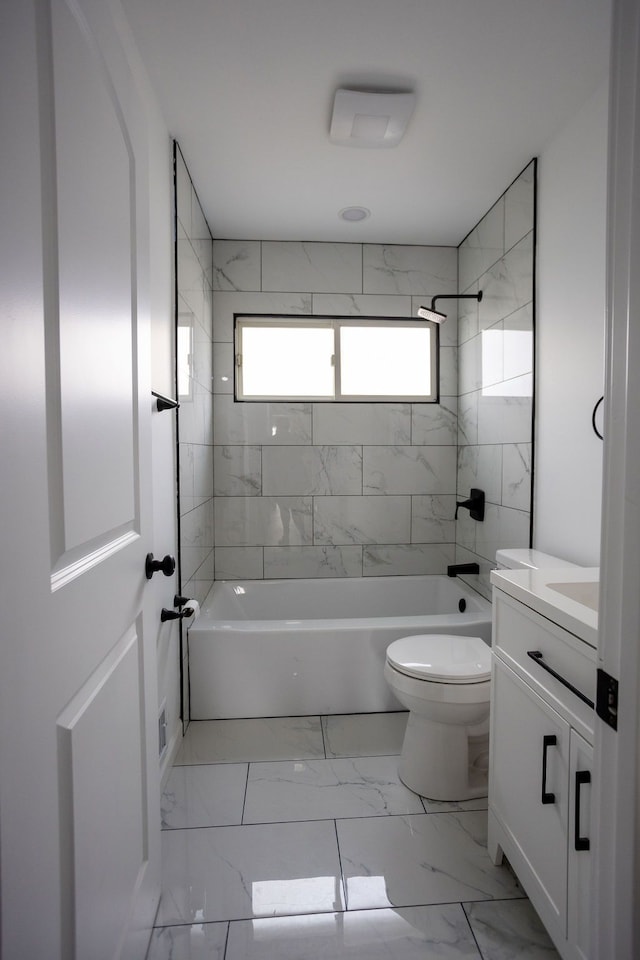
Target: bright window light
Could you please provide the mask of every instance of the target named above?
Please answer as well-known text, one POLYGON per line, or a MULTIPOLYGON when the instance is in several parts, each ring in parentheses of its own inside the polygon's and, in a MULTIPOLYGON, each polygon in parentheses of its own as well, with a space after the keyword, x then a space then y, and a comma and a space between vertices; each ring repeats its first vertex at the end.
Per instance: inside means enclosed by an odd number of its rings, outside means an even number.
POLYGON ((236 399, 245 400, 387 401, 391 400, 438 402, 438 325, 428 321, 411 319, 322 317, 313 318, 261 316, 237 316, 235 325, 236 399))
POLYGON ((239 366, 241 371, 242 391, 245 396, 265 398, 277 397, 294 398, 302 395, 323 398, 332 398, 334 394, 334 375, 332 363, 334 352, 334 334, 331 328, 307 326, 277 326, 273 325, 257 326, 248 324, 243 327, 239 366))
POLYGON ((373 397, 378 396, 427 395, 431 394, 431 330, 422 325, 418 326, 340 326, 340 356, 341 396, 373 397))

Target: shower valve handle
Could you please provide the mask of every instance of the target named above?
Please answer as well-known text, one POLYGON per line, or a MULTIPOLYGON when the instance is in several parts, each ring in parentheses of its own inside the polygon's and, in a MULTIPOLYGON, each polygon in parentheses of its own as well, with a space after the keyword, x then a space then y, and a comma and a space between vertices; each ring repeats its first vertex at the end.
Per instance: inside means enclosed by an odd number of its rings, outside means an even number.
POLYGON ((151 579, 154 573, 160 571, 167 577, 172 576, 175 571, 176 563, 175 558, 167 553, 162 560, 155 560, 152 552, 146 555, 145 566, 145 574, 147 579, 151 579))

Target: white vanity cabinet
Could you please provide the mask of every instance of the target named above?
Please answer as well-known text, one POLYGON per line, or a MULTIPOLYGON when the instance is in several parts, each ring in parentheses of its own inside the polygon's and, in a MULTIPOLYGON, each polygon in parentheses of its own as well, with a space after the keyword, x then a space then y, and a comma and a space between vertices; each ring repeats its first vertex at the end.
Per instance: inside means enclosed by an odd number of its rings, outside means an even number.
POLYGON ((490 752, 488 845, 491 858, 498 864, 505 854, 563 958, 570 960, 589 960, 590 811, 593 729, 593 709, 587 701, 595 700, 596 672, 596 650, 580 636, 568 631, 506 591, 521 571, 494 575, 494 617, 490 752))

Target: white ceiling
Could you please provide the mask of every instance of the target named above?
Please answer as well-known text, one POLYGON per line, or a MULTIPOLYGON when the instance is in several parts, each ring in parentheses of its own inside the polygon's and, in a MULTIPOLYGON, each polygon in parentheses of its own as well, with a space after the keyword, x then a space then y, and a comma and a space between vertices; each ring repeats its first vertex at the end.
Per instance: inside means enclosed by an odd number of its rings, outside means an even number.
POLYGON ((215 238, 324 240, 457 245, 507 186, 604 81, 608 68, 610 0, 121 0, 170 131, 179 142, 215 238), (334 91, 341 86, 416 90, 417 104, 406 135, 396 148, 367 150, 334 145, 327 139, 334 91), (354 204, 371 209, 369 220, 349 224, 339 220, 338 211, 354 204))

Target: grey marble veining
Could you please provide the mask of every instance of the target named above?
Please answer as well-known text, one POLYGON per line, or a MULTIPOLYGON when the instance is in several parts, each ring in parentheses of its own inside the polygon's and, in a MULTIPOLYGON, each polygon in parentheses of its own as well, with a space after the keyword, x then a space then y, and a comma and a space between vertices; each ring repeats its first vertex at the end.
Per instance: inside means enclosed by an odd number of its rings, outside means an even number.
POLYGON ((416 403, 412 404, 411 436, 413 444, 419 445, 457 445, 457 429, 458 401, 456 396, 441 396, 439 404, 416 403))
POLYGON ((198 923, 154 928, 146 960, 224 960, 229 925, 226 921, 216 923, 198 923))
POLYGON ((460 813, 422 814, 399 817, 338 820, 337 825, 348 910, 368 908, 449 902, 516 898, 523 896, 509 869, 492 865, 486 850, 486 812, 467 811, 460 813))
POLYGON ((215 502, 215 518, 216 546, 226 546, 300 545, 312 543, 312 497, 284 497, 216 497, 215 502))
POLYGON ((332 404, 313 404, 313 439, 315 444, 406 444, 411 442, 411 405, 407 403, 336 403, 332 404))
POLYGON ((214 464, 214 481, 213 488, 215 496, 259 496, 262 491, 262 448, 257 445, 218 445, 213 448, 214 464))
POLYGON ((458 444, 478 444, 478 391, 474 391, 459 397, 458 404, 458 416, 457 420, 458 434, 458 444))
POLYGON ((412 497, 412 514, 411 543, 455 543, 455 523, 454 518, 456 495, 451 495, 420 495, 412 497))
POLYGON ((490 396, 478 394, 478 429, 477 442, 482 444, 501 443, 526 443, 531 441, 532 421, 532 396, 490 396))
POLYGON ((458 449, 458 492, 461 498, 468 496, 471 488, 476 486, 485 492, 486 500, 498 504, 502 502, 503 471, 503 456, 504 446, 500 444, 479 445, 461 445, 458 449))
POLYGON ((360 244, 287 241, 264 241, 262 245, 262 291, 302 291, 336 293, 362 293, 362 249, 360 244))
POLYGON ((218 765, 210 764, 173 766, 162 794, 161 805, 162 828, 170 829, 240 824, 248 770, 247 763, 218 765))
POLYGON ((213 290, 260 291, 261 258, 260 241, 215 240, 213 244, 213 290))
POLYGON ((483 298, 479 305, 479 328, 482 330, 507 317, 532 299, 533 291, 533 236, 530 232, 517 244, 482 277, 480 284, 483 290, 483 298))
POLYGON ((213 291, 213 342, 233 342, 234 326, 233 328, 234 313, 261 314, 305 315, 311 314, 312 298, 310 293, 293 293, 213 291))
POLYGON ((234 348, 232 343, 217 343, 213 352, 212 379, 212 388, 214 394, 226 393, 233 394, 234 390, 234 348))
POLYGON ((349 912, 345 914, 328 914, 237 922, 230 925, 226 960, 441 960, 445 957, 451 960, 481 960, 461 906, 454 905, 349 912))
POLYGON ((313 503, 314 519, 314 539, 316 543, 343 544, 389 543, 395 541, 408 542, 410 537, 410 498, 401 496, 386 496, 382 510, 378 498, 369 496, 337 496, 335 497, 314 497, 313 503))
POLYGON ((324 819, 335 817, 367 817, 424 812, 420 798, 400 783, 397 774, 397 756, 297 761, 274 763, 254 763, 250 765, 243 819, 243 823, 256 823, 324 819))
POLYGON ((363 250, 363 264, 364 292, 372 294, 403 294, 433 296, 437 294, 448 294, 456 292, 456 247, 449 247, 398 245, 365 244, 363 250))
POLYGON ((253 444, 276 444, 280 445, 296 443, 307 444, 311 443, 311 427, 312 407, 311 403, 234 403, 232 396, 218 395, 215 400, 213 422, 214 436, 216 445, 253 444))
POLYGON ((453 543, 431 544, 400 544, 365 546, 363 550, 363 576, 402 576, 425 575, 442 575, 446 573, 446 567, 453 562, 455 548, 453 543))
POLYGON ((359 714, 322 716, 321 721, 327 757, 355 757, 400 755, 408 716, 406 711, 379 714, 359 714))
POLYGON ((366 446, 363 450, 363 493, 368 494, 445 494, 455 492, 456 459, 454 446, 366 446))
POLYGON ((215 580, 241 579, 262 579, 264 574, 263 555, 264 548, 260 546, 240 547, 227 547, 217 546, 215 552, 215 580))
POLYGON ((160 904, 156 921, 157 926, 198 921, 253 918, 343 910, 344 901, 336 837, 333 822, 317 822, 234 826, 164 831, 162 848, 162 886, 160 904))
POLYGON ((363 317, 409 317, 413 316, 411 297, 396 294, 385 295, 313 293, 313 315, 327 315, 363 317))
POLYGON ((362 450, 360 446, 346 445, 318 445, 301 447, 265 447, 262 454, 263 472, 263 495, 339 495, 360 494, 362 490, 362 450))
POLYGON ((362 547, 358 545, 314 545, 316 546, 264 547, 264 575, 265 579, 344 577, 358 577, 362 575, 362 547))
POLYGON ((510 901, 465 903, 463 906, 484 960, 560 960, 560 956, 528 900, 514 900, 510 901))
POLYGON ((502 505, 520 510, 529 511, 531 507, 531 443, 527 444, 505 444, 502 448, 502 505))

